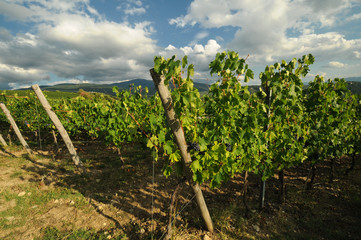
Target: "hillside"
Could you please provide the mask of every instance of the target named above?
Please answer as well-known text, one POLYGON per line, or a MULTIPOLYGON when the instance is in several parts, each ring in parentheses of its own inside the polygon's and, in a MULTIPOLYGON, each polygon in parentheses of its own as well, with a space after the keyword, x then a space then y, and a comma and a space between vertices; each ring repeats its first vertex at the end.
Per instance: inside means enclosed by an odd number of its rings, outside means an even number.
MULTIPOLYGON (((107 94, 114 95, 112 88, 116 86, 121 90, 125 89, 129 89, 131 85, 138 86, 147 87, 149 90, 149 94, 152 95, 155 93, 155 88, 153 82, 149 80, 141 79, 136 79, 117 83, 107 84, 91 84, 87 83, 77 84, 59 84, 51 86, 40 86, 42 90, 49 91, 73 92, 77 92, 81 89, 88 92, 95 92, 107 94)), ((194 83, 195 86, 200 92, 204 92, 208 91, 208 85, 201 83, 194 83)), ((28 90, 27 88, 22 90, 28 90)))
POLYGON ((359 77, 355 77, 345 78, 346 81, 355 82, 361 82, 361 76, 359 77))
MULTIPOLYGON (((149 94, 152 95, 154 94, 156 90, 152 81, 143 79, 135 79, 128 81, 123 82, 108 84, 91 84, 87 83, 79 84, 59 84, 51 86, 40 86, 43 91, 56 92, 54 91, 63 92, 68 92, 77 93, 81 89, 87 92, 96 92, 105 94, 114 95, 112 88, 116 86, 121 90, 130 88, 130 85, 146 87, 149 89, 149 94)), ((361 77, 345 78, 348 83, 348 87, 352 93, 357 94, 361 94, 361 77)), ((200 93, 204 93, 208 92, 209 84, 195 82, 194 85, 199 91, 200 93)), ((260 86, 256 85, 249 86, 250 92, 254 92, 258 91, 260 86)), ((308 84, 305 84, 305 88, 307 88, 308 84)), ((21 90, 29 90, 30 88, 26 89, 21 90)))
MULTIPOLYGON (((68 92, 77 93, 81 89, 87 92, 95 92, 107 94, 114 95, 112 88, 116 86, 121 90, 125 89, 129 89, 131 85, 138 86, 147 87, 149 90, 149 94, 152 95, 154 94, 156 90, 152 81, 143 79, 135 79, 128 81, 123 82, 108 84, 91 84, 87 83, 77 84, 60 84, 49 86, 39 86, 43 91, 56 92, 54 91, 61 92, 68 92)), ((204 83, 194 82, 194 86, 198 89, 200 93, 204 93, 208 92, 209 86, 211 85, 204 83)), ((253 85, 248 87, 251 92, 259 91, 259 86, 253 85)), ((19 95, 22 95, 21 91, 27 90, 31 90, 31 88, 16 90, 19 95)))
POLYGON ((361 82, 353 81, 348 81, 348 89, 354 94, 361 94, 361 82))

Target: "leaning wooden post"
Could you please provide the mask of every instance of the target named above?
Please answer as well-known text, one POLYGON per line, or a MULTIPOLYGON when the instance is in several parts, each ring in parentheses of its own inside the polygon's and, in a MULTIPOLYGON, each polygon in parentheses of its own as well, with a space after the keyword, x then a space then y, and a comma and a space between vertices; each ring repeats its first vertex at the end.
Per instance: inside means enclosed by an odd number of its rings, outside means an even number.
POLYGON ((164 107, 167 120, 170 126, 181 154, 187 180, 191 185, 196 197, 197 203, 200 209, 201 213, 206 225, 209 232, 214 232, 213 223, 211 218, 199 184, 193 181, 192 174, 190 169, 191 159, 190 153, 188 152, 187 145, 184 133, 180 122, 177 118, 173 107, 171 95, 168 88, 165 86, 164 82, 165 78, 154 71, 154 69, 150 69, 150 71, 153 81, 161 99, 163 107, 164 107))
POLYGON ((14 130, 18 138, 25 149, 28 153, 30 158, 32 159, 33 158, 33 154, 32 151, 26 142, 21 133, 16 123, 11 115, 9 110, 7 108, 4 103, 0 103, 0 106, 10 123, 14 130))
POLYGON ((41 103, 55 126, 58 130, 66 145, 68 150, 71 155, 73 161, 78 168, 79 169, 84 173, 86 172, 82 162, 79 158, 70 138, 67 132, 64 127, 55 113, 51 108, 50 104, 49 103, 43 94, 41 90, 37 84, 36 85, 32 85, 32 87, 38 98, 41 103))
POLYGON ((0 135, 0 140, 1 144, 5 147, 9 147, 8 146, 1 133, 0 135))

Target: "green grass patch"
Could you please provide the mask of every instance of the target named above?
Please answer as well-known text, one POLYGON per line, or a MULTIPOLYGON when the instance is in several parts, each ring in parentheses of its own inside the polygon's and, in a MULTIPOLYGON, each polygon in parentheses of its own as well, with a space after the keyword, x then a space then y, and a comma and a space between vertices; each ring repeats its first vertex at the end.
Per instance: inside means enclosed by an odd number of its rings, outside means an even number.
POLYGON ((56 239, 69 240, 104 240, 108 239, 125 240, 129 238, 124 234, 116 234, 112 233, 109 231, 103 231, 105 230, 98 231, 82 229, 67 231, 60 231, 59 229, 52 227, 48 227, 42 230, 42 237, 40 238, 34 238, 37 240, 52 240, 56 239))
POLYGON ((17 171, 12 174, 10 176, 11 179, 17 178, 23 175, 23 172, 19 171, 17 171))
POLYGON ((38 190, 38 183, 34 183, 27 185, 21 185, 17 187, 17 191, 7 189, 0 192, 0 201, 4 204, 10 205, 6 210, 0 212, 0 229, 7 229, 16 227, 23 226, 29 217, 37 214, 41 214, 47 209, 46 204, 52 200, 61 199, 68 199, 69 201, 73 201, 75 207, 79 209, 84 209, 88 208, 88 202, 84 196, 80 193, 71 189, 63 188, 57 188, 46 190, 38 190))

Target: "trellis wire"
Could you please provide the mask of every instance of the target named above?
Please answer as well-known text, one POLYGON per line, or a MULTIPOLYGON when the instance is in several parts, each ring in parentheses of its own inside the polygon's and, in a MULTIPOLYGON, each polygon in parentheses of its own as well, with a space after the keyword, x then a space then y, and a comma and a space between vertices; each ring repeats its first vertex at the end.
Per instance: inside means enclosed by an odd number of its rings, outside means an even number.
MULTIPOLYGON (((180 210, 175 216, 171 222, 170 226, 174 224, 173 223, 176 219, 182 212, 192 201, 195 197, 197 193, 194 193, 194 194, 190 200, 186 203, 182 205, 180 210)), ((165 230, 160 238, 160 240, 164 238, 166 233, 167 233, 169 229, 167 227, 166 232, 165 230)))
POLYGON ((151 239, 153 240, 154 236, 154 191, 155 173, 155 156, 156 152, 154 148, 153 150, 152 155, 152 187, 151 207, 151 239))
POLYGON ((37 102, 35 100, 35 106, 37 115, 38 129, 39 145, 40 149, 42 149, 42 143, 40 129, 40 116, 38 110, 37 102))

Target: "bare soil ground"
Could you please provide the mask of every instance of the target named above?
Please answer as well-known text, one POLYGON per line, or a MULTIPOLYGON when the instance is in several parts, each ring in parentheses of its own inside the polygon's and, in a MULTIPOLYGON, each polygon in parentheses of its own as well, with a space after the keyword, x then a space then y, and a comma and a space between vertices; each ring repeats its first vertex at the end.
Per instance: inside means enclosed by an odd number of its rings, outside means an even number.
MULTIPOLYGON (((18 148, 2 149, 0 153, 0 239, 153 239, 163 239, 168 225, 168 212, 171 196, 180 179, 174 176, 167 178, 162 175, 162 162, 154 162, 154 175, 152 153, 140 145, 132 144, 124 146, 122 153, 123 161, 119 157, 115 149, 109 148, 100 143, 76 143, 77 150, 88 171, 88 175, 82 175, 75 169, 69 155, 64 147, 57 152, 53 148, 39 150, 35 160, 31 160, 26 157, 26 152, 18 148)), ((279 200, 279 183, 276 176, 267 182, 266 205, 262 211, 258 211, 259 179, 251 174, 247 200, 252 210, 245 218, 246 211, 242 200, 243 176, 237 176, 218 189, 210 189, 205 183, 202 188, 215 225, 215 233, 211 234, 207 232, 200 216, 190 188, 184 182, 175 204, 177 214, 174 226, 173 239, 361 239, 361 161, 359 157, 355 168, 347 177, 343 174, 350 164, 350 159, 345 157, 336 161, 335 178, 332 184, 327 182, 329 170, 328 161, 318 165, 314 189, 307 192, 303 190, 309 166, 285 170, 285 178, 287 194, 284 201, 279 200)))

